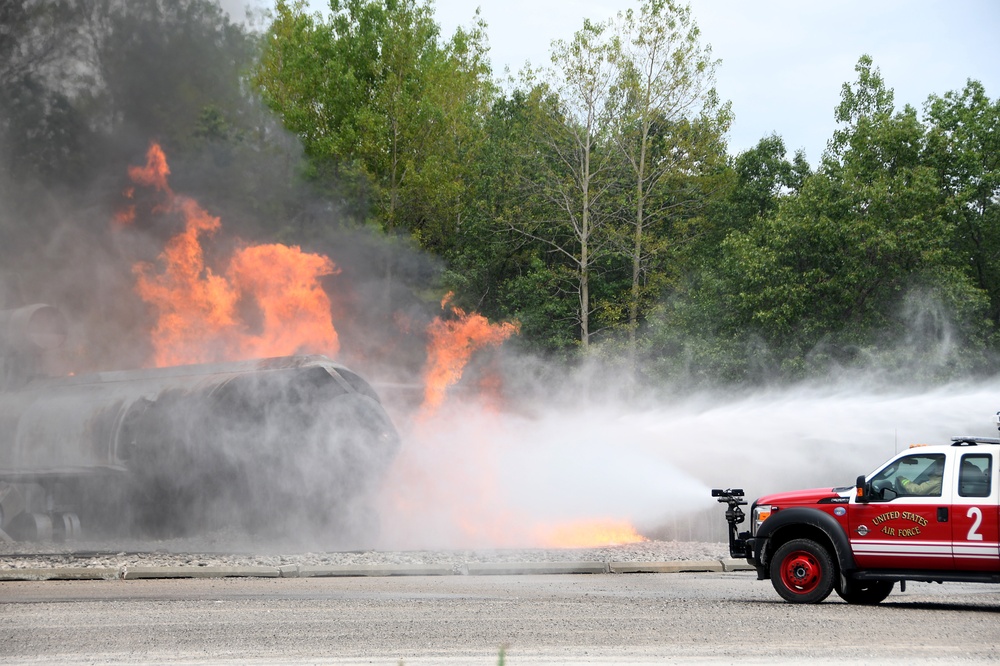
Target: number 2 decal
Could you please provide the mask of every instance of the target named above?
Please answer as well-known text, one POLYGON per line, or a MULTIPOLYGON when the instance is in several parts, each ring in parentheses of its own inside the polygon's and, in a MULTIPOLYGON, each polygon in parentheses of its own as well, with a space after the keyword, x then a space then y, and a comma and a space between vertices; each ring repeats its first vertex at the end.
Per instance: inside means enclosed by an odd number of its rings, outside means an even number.
POLYGON ((975 519, 967 535, 967 540, 972 541, 983 541, 983 535, 977 532, 982 522, 982 510, 978 507, 970 507, 967 513, 967 517, 975 519))

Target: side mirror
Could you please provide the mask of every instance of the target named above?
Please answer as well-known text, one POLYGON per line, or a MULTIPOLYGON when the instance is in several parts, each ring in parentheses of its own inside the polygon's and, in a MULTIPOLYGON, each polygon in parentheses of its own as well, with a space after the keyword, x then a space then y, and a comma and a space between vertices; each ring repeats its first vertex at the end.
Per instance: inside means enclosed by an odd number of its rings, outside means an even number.
POLYGON ((859 503, 866 503, 870 501, 871 488, 867 483, 864 475, 857 476, 856 485, 856 501, 859 503))

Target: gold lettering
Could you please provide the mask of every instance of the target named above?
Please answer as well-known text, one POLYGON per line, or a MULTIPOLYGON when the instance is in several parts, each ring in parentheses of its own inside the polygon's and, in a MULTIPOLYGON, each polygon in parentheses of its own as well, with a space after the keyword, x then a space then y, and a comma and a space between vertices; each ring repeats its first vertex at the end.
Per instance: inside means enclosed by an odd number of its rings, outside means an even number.
POLYGON ((910 512, 902 512, 902 518, 916 523, 922 526, 927 526, 928 522, 926 518, 917 514, 910 512))
POLYGON ((882 514, 872 519, 873 525, 878 525, 888 520, 899 518, 901 512, 895 511, 890 511, 882 514))
POLYGON ((890 526, 883 526, 882 528, 882 532, 886 534, 891 536, 895 535, 895 528, 890 526))

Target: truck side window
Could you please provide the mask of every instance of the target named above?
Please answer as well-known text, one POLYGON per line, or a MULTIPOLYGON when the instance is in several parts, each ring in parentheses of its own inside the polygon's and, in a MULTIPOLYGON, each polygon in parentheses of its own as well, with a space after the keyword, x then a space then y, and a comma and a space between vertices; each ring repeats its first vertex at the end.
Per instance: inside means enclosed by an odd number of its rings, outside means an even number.
POLYGON ((961 459, 959 470, 959 485, 958 492, 960 497, 988 497, 991 493, 991 466, 992 460, 990 454, 964 454, 961 459))
POLYGON ((872 486, 880 498, 887 499, 904 496, 941 496, 945 458, 944 454, 915 454, 900 458, 877 474, 872 479, 872 486))

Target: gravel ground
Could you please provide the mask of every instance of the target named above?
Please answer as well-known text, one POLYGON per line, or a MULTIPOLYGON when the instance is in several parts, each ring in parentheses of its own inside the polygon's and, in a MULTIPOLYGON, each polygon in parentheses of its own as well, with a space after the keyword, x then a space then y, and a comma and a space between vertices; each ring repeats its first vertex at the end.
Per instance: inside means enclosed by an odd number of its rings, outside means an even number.
POLYGON ((458 567, 464 563, 555 562, 657 562, 717 560, 728 557, 728 545, 719 543, 664 541, 649 540, 641 543, 594 548, 437 550, 404 551, 290 552, 254 549, 250 552, 227 552, 204 543, 164 542, 117 544, 113 549, 106 544, 80 542, 68 544, 0 544, 0 569, 69 567, 86 568, 114 568, 142 566, 273 566, 296 565, 312 566, 420 564, 458 567))

